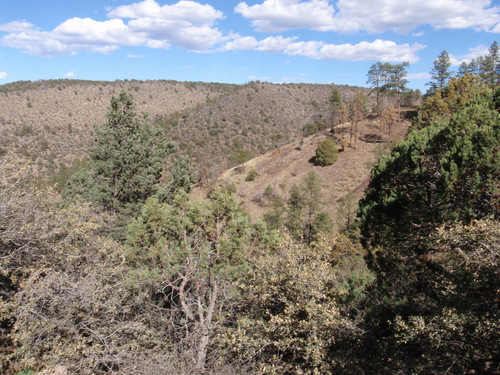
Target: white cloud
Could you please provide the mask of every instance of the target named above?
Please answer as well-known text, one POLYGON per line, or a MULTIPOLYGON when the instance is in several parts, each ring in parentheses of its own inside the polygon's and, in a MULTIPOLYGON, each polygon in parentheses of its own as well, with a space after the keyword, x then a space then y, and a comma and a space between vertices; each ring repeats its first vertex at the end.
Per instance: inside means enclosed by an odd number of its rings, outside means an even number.
POLYGON ((0 72, 0 79, 4 79, 8 76, 6 72, 0 72))
POLYGON ((261 77, 250 75, 252 76, 247 76, 247 79, 251 81, 269 81, 272 79, 269 77, 264 77, 266 76, 261 77))
POLYGON ((76 77, 76 73, 75 75, 74 71, 70 71, 64 76, 68 78, 72 78, 76 77))
POLYGON ((329 4, 327 0, 313 0, 303 2, 299 0, 266 0, 261 4, 249 6, 244 2, 239 3, 235 8, 235 12, 239 13, 244 17, 252 20, 252 24, 258 31, 269 32, 279 32, 292 29, 308 29, 324 31, 329 30, 334 22, 334 17, 335 9, 329 4))
POLYGON ((31 24, 25 21, 14 21, 6 24, 0 25, 0 31, 9 32, 19 32, 26 31, 32 29, 34 25, 31 24))
POLYGON ((192 24, 206 24, 213 25, 216 20, 224 18, 223 13, 215 9, 210 5, 202 5, 194 1, 182 0, 175 4, 161 6, 154 0, 146 0, 141 2, 130 5, 120 6, 108 13, 108 17, 141 19, 157 19, 179 21, 185 21, 192 24))
POLYGON ((337 0, 337 13, 327 0, 265 0, 260 4, 249 6, 243 1, 236 6, 235 11, 244 17, 252 20, 252 24, 258 31, 269 32, 278 32, 286 30, 306 28, 321 31, 356 32, 363 30, 372 33, 380 33, 390 30, 402 33, 407 33, 421 25, 430 25, 437 29, 471 29, 500 33, 500 8, 492 5, 492 0, 371 0, 368 7, 366 0, 337 0))
POLYGON ((141 55, 127 54, 126 57, 129 58, 136 59, 143 58, 143 56, 141 55))
POLYGON ((417 43, 412 45, 406 44, 397 44, 392 41, 386 41, 378 39, 372 42, 361 42, 355 45, 349 44, 329 44, 319 41, 297 41, 296 37, 285 38, 281 36, 272 36, 259 41, 252 37, 239 37, 225 44, 221 49, 225 51, 236 50, 256 50, 271 53, 281 53, 291 56, 303 56, 319 60, 341 60, 348 61, 377 60, 385 62, 396 62, 400 63, 406 61, 413 63, 419 60, 416 53, 420 50, 426 47, 417 43))
POLYGON ((320 52, 321 59, 330 60, 334 59, 351 61, 370 60, 378 60, 384 62, 396 62, 400 63, 406 61, 414 63, 419 60, 415 53, 426 47, 418 43, 412 45, 404 44, 399 45, 392 41, 387 41, 378 39, 373 42, 361 42, 355 45, 348 44, 336 45, 325 45, 320 52))
POLYGON ((108 53, 124 46, 143 46, 167 49, 173 45, 183 49, 201 51, 207 51, 217 44, 227 39, 214 25, 217 20, 224 18, 223 14, 209 5, 203 5, 193 1, 180 0, 177 4, 161 6, 154 0, 146 0, 130 5, 122 6, 109 10, 108 15, 111 19, 106 21, 98 21, 88 18, 71 18, 59 25, 51 31, 40 31, 33 25, 23 21, 17 21, 6 24, 0 26, 0 30, 9 33, 1 39, 1 45, 22 50, 32 55, 44 56, 73 55, 81 51, 108 53))
POLYGON ((493 27, 500 22, 499 8, 491 5, 491 0, 408 0, 403 2, 396 0, 372 0, 368 8, 364 0, 338 0, 339 16, 352 22, 352 27, 351 31, 364 30, 375 33, 393 30, 397 32, 406 33, 421 25, 430 25, 437 29, 461 29, 472 28, 487 31, 492 31, 493 27))
POLYGON ((457 66, 461 65, 462 62, 470 63, 472 59, 476 59, 481 56, 485 56, 489 54, 489 47, 484 45, 480 45, 475 47, 469 48, 469 53, 465 55, 458 56, 450 55, 450 61, 452 66, 457 66))
POLYGON ((221 48, 221 50, 225 51, 238 50, 252 50, 256 48, 258 44, 257 40, 253 37, 245 37, 237 36, 232 40, 231 40, 226 43, 221 48))

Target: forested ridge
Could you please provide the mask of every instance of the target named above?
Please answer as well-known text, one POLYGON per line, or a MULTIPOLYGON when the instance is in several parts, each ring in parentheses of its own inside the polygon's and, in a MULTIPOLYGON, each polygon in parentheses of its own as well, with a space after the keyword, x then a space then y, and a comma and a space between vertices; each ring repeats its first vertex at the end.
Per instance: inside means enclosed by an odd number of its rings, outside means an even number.
MULTIPOLYGON (((500 90, 497 79, 465 70, 453 78, 436 70, 436 83, 421 102, 406 139, 396 144, 373 167, 370 182, 357 209, 346 200, 341 206, 346 219, 338 232, 333 230, 333 218, 324 209, 320 176, 313 171, 285 197, 267 191, 268 210, 260 220, 250 220, 230 184, 213 183, 203 200, 189 195, 200 177, 188 154, 179 155, 163 124, 138 113, 133 94, 123 90, 111 97, 105 120, 94 128, 95 139, 87 151, 89 159, 42 182, 33 167, 11 156, 2 158, 0 185, 0 369, 7 374, 31 374, 58 366, 69 373, 84 374, 124 373, 129 374, 500 374, 500 260, 500 90)), ((329 134, 310 162, 323 169, 337 162, 340 151, 358 147, 360 123, 369 116, 380 119, 385 128, 373 136, 378 142, 387 141, 400 119, 405 86, 405 65, 375 64, 369 76, 378 104, 370 109, 361 90, 347 100, 333 88, 327 104, 328 126, 318 121, 304 130, 329 134), (375 81, 377 72, 390 75, 375 81)), ((249 170, 244 179, 249 183, 258 177, 257 171, 249 170)))

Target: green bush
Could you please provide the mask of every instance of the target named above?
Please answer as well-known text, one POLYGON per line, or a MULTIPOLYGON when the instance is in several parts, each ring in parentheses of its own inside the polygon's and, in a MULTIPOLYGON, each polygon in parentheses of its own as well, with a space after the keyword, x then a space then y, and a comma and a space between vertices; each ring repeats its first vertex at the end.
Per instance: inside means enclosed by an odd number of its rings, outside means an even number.
POLYGON ((245 179, 245 181, 252 181, 256 178, 258 174, 255 169, 253 169, 249 171, 245 179))
POLYGON ((316 151, 315 164, 322 166, 328 166, 333 164, 337 160, 338 156, 338 152, 336 144, 334 140, 329 138, 322 142, 321 142, 316 151))

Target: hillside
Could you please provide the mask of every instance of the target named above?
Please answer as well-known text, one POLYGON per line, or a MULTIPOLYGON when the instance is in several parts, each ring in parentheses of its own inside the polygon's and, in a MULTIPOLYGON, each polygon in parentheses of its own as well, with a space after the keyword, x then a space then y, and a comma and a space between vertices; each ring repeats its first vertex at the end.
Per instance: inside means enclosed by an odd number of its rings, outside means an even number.
POLYGON ((93 137, 93 125, 104 122, 111 96, 125 90, 133 94, 138 113, 147 114, 151 121, 164 125, 168 138, 178 143, 180 152, 190 154, 203 179, 210 181, 226 169, 238 163, 238 152, 248 156, 261 154, 299 139, 302 134, 302 127, 311 122, 328 122, 328 99, 334 87, 340 91, 344 101, 348 101, 357 91, 366 89, 343 86, 308 84, 277 84, 254 82, 244 85, 166 81, 126 81, 104 82, 69 80, 54 81, 21 82, 0 86, 0 155, 5 158, 15 158, 32 167, 39 174, 46 177, 55 172, 63 162, 68 167, 76 160, 85 158, 93 137))
MULTIPOLYGON (((273 195, 280 195, 283 199, 288 199, 290 190, 294 185, 301 185, 311 170, 320 176, 322 182, 323 210, 330 214, 336 225, 344 225, 345 218, 339 217, 338 210, 341 203, 351 192, 353 197, 349 203, 354 211, 358 201, 361 197, 369 181, 371 169, 378 158, 389 149, 391 142, 402 140, 406 134, 411 121, 405 120, 395 127, 388 142, 385 127, 381 127, 378 119, 366 119, 360 126, 361 137, 355 150, 349 147, 339 153, 338 159, 333 165, 324 167, 317 166, 312 163, 318 145, 325 139, 332 136, 328 131, 305 138, 303 143, 299 148, 299 142, 293 142, 282 147, 264 154, 226 171, 218 178, 221 184, 235 187, 237 196, 246 210, 254 221, 262 216, 267 211, 273 195), (366 134, 377 134, 384 137, 384 142, 366 142, 362 140, 366 134), (259 174, 253 181, 245 181, 248 172, 253 169, 259 174)), ((338 144, 343 137, 347 138, 349 123, 336 128, 335 138, 338 144)), ((193 192, 194 196, 203 197, 207 192, 207 188, 197 187, 193 192)))
POLYGON ((84 158, 93 138, 93 125, 103 123, 111 97, 123 90, 133 93, 138 113, 146 113, 153 119, 158 115, 170 115, 177 111, 187 110, 203 103, 208 99, 220 96, 224 92, 232 89, 231 85, 189 83, 170 81, 126 81, 104 82, 60 80, 56 81, 22 82, 0 86, 0 153, 7 157, 19 159, 25 163, 33 166, 35 170, 43 176, 51 175, 63 163, 70 166, 76 159, 84 158))

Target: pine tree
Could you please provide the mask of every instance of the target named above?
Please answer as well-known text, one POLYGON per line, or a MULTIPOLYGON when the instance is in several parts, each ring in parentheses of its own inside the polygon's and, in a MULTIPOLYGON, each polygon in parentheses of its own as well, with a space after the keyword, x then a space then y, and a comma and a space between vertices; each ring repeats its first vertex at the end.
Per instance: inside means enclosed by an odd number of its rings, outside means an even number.
POLYGON ((488 85, 492 85, 498 82, 499 76, 499 66, 500 62, 499 47, 496 41, 489 47, 489 54, 485 56, 482 56, 478 59, 480 72, 479 74, 482 80, 488 85))
POLYGON ((334 133, 334 127, 346 120, 345 119, 345 115, 346 111, 341 97, 338 90, 334 89, 329 99, 329 103, 331 114, 331 121, 332 125, 331 129, 331 133, 334 133))
POLYGON ((431 71, 431 76, 434 81, 430 83, 431 88, 431 92, 435 92, 438 89, 443 89, 446 85, 449 79, 451 78, 452 74, 449 70, 449 68, 451 65, 450 57, 447 51, 444 49, 438 57, 434 62, 433 67, 431 71))
POLYGON ((322 166, 328 166, 334 164, 338 157, 338 153, 337 146, 335 142, 332 138, 328 138, 320 143, 316 151, 315 164, 322 166))
POLYGON ((117 98, 113 95, 107 116, 107 122, 95 128, 96 137, 94 146, 90 150, 90 160, 86 169, 77 173, 69 183, 69 191, 83 195, 86 199, 102 205, 107 209, 127 214, 137 213, 140 206, 146 199, 157 192, 166 155, 172 152, 174 146, 166 141, 165 136, 161 128, 151 126, 146 117, 142 119, 138 118, 133 101, 133 96, 122 91, 117 98))
POLYGON ((381 159, 372 172, 372 178, 365 197, 360 204, 363 234, 374 244, 394 243, 400 241, 413 241, 425 235, 441 223, 454 220, 463 222, 498 214, 497 206, 498 176, 500 172, 500 157, 498 153, 498 145, 500 141, 500 120, 494 93, 487 91, 477 96, 457 109, 451 119, 444 117, 427 127, 410 132, 408 138, 394 147, 390 155, 381 159))
POLYGON ((144 205, 138 218, 132 220, 128 228, 129 261, 133 268, 133 275, 144 283, 152 283, 168 305, 173 317, 171 323, 177 330, 177 339, 181 340, 193 350, 194 373, 201 373, 204 369, 212 338, 230 305, 237 282, 250 267, 249 257, 253 251, 257 253, 278 240, 269 234, 262 224, 250 224, 248 216, 239 205, 235 196, 220 187, 216 187, 206 202, 190 201, 185 193, 179 193, 172 205, 160 203, 156 197, 149 198, 144 205))
POLYGON ((169 174, 164 184, 158 189, 157 196, 160 202, 173 203, 176 194, 183 192, 189 193, 192 187, 198 180, 198 173, 192 169, 190 158, 189 156, 180 156, 175 159, 169 170, 169 174))
POLYGON ((386 82, 387 76, 386 65, 379 62, 375 63, 377 64, 373 64, 367 74, 368 78, 367 83, 370 84, 376 93, 377 109, 380 113, 380 95, 383 90, 383 87, 386 82))
POLYGON ((350 133, 350 143, 351 147, 356 148, 357 144, 358 132, 358 128, 359 122, 365 118, 367 110, 366 107, 366 97, 362 92, 358 92, 354 97, 349 104, 349 118, 351 122, 350 133))

